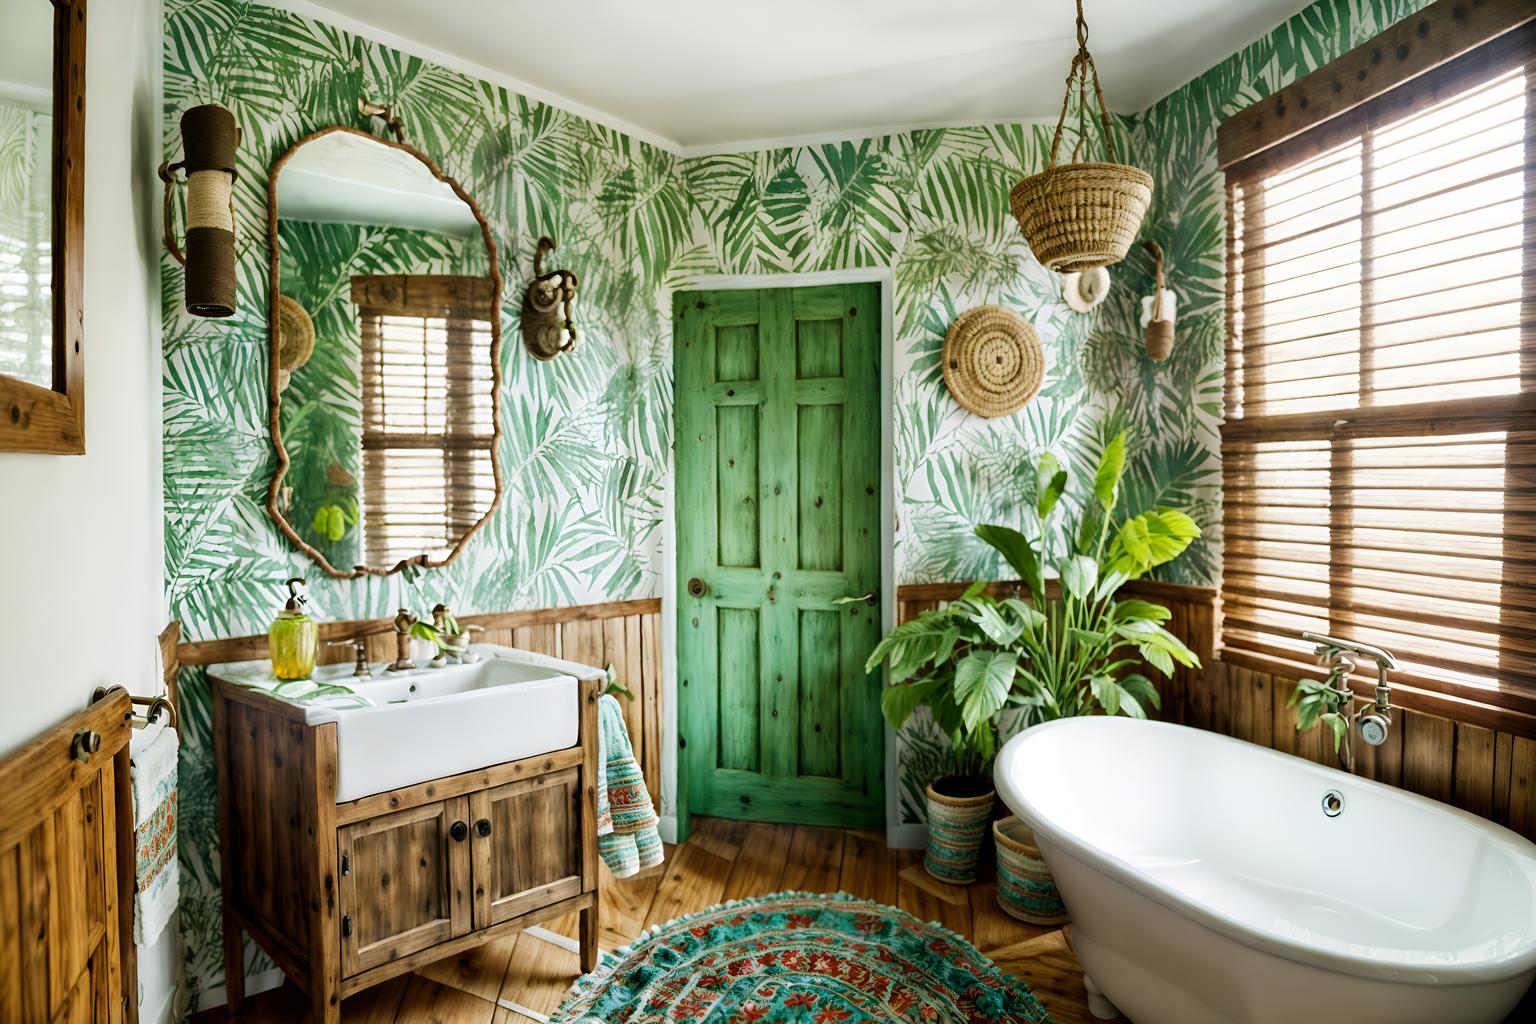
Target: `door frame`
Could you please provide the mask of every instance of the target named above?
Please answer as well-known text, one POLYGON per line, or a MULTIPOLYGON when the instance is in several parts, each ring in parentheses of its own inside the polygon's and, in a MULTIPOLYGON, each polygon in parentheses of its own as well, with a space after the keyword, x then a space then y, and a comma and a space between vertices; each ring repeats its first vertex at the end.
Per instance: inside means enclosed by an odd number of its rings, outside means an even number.
MULTIPOLYGON (((896 615, 895 532, 897 528, 894 461, 894 273, 890 267, 875 267, 796 273, 694 275, 663 293, 669 330, 675 296, 679 291, 789 289, 841 284, 876 284, 880 294, 879 446, 881 483, 879 497, 881 532, 880 541, 881 635, 893 628, 896 615)), ((660 829, 663 840, 676 843, 687 838, 691 821, 677 745, 679 717, 677 627, 677 587, 676 460, 675 445, 677 418, 674 381, 674 398, 671 415, 674 441, 667 454, 660 543, 661 635, 671 640, 662 644, 663 713, 662 734, 662 803, 660 829)), ((896 785, 896 736, 888 723, 884 723, 884 800, 887 843, 895 845, 901 828, 896 785)), ((671 349, 675 366, 675 337, 671 349)))

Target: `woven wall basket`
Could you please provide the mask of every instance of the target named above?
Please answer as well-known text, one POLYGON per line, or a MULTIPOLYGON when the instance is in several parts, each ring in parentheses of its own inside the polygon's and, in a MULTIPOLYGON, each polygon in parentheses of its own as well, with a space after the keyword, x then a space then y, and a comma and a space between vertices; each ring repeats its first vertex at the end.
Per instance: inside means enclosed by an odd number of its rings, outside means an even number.
POLYGON ((1116 162, 1110 114, 1105 105, 1095 65, 1087 49, 1087 27, 1079 0, 1077 21, 1079 49, 1072 62, 1065 95, 1046 169, 1019 182, 1010 192, 1010 206, 1034 255, 1044 267, 1062 274, 1110 265, 1121 261, 1136 237, 1151 198, 1153 179, 1143 170, 1116 162), (1096 102, 1108 162, 1078 162, 1088 131, 1090 106, 1096 102), (1069 163, 1057 163, 1067 116, 1074 90, 1078 91, 1079 134, 1069 163))
POLYGON ((994 418, 1015 413, 1034 398, 1042 386, 1045 370, 1043 349, 1037 331, 1014 310, 996 304, 969 309, 960 315, 948 330, 942 352, 943 375, 950 393, 962 407, 983 417, 994 418))
POLYGON ((292 372, 307 362, 312 354, 315 341, 315 332, 312 319, 302 305, 288 295, 278 295, 279 381, 279 390, 286 388, 292 372))

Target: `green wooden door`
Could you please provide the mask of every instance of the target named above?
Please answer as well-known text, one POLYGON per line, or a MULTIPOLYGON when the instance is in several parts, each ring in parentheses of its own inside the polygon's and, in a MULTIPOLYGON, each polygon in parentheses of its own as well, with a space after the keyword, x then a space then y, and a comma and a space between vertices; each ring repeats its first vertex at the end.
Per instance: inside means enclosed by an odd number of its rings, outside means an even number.
POLYGON ((879 638, 880 553, 879 290, 874 284, 751 291, 684 292, 675 297, 680 766, 680 827, 686 830, 688 813, 764 821, 869 826, 883 823, 883 727, 879 709, 879 676, 864 673, 863 662, 879 638), (840 598, 867 595, 870 599, 838 604, 840 598))

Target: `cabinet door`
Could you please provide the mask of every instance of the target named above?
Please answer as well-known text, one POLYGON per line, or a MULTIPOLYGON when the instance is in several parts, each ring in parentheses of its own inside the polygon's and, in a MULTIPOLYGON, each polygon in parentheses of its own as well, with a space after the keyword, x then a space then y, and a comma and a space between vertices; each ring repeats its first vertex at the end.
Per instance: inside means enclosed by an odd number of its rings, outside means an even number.
POLYGON ((573 767, 471 794, 475 927, 480 929, 512 918, 549 903, 581 893, 580 800, 579 769, 573 767))
POLYGON ((342 970, 347 977, 470 931, 468 797, 460 797, 412 808, 343 827, 339 832, 339 861, 341 866, 342 970))

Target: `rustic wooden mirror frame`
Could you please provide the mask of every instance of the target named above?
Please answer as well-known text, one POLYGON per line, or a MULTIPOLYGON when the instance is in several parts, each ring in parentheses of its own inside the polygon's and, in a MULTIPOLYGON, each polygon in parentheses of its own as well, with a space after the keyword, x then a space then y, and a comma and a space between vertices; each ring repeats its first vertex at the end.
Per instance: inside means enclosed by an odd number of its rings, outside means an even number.
POLYGON ((502 340, 500 317, 502 286, 497 248, 489 224, 475 200, 458 181, 445 173, 431 157, 405 142, 399 122, 391 117, 387 108, 380 108, 396 138, 388 139, 351 126, 335 125, 322 128, 295 141, 271 167, 268 184, 269 296, 269 428, 278 463, 268 489, 266 510, 285 535, 332 577, 353 578, 368 575, 388 576, 412 566, 430 568, 448 565, 457 558, 473 536, 483 528, 501 504, 505 490, 499 451, 502 431, 499 396, 501 388, 500 356, 502 340), (435 178, 448 185, 470 210, 479 225, 487 249, 489 273, 493 286, 490 357, 492 363, 493 423, 489 445, 495 485, 495 496, 483 516, 460 536, 444 558, 435 561, 424 553, 407 558, 390 567, 357 565, 347 570, 333 566, 316 547, 305 541, 281 509, 282 484, 291 463, 281 434, 281 404, 279 310, 280 288, 280 242, 278 230, 278 187, 282 168, 305 145, 332 133, 352 134, 404 152, 421 162, 435 178))
POLYGON ((52 229, 52 387, 48 387, 0 374, 0 451, 64 455, 85 454, 85 422, 83 308, 85 83, 86 61, 86 0, 54 0, 53 50, 52 229))

